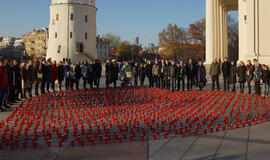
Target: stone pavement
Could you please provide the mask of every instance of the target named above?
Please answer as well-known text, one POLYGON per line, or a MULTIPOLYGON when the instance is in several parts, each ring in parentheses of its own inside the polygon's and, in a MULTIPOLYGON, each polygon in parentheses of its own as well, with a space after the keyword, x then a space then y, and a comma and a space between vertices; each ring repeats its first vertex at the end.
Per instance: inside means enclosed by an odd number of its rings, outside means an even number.
MULTIPOLYGON (((192 136, 182 138, 180 135, 175 136, 173 135, 167 139, 150 140, 142 142, 124 142, 121 144, 115 143, 104 145, 105 144, 100 144, 93 146, 86 146, 80 147, 76 146, 72 148, 68 147, 60 151, 51 147, 50 149, 39 145, 38 149, 30 149, 0 150, 0 159, 3 160, 21 159, 23 156, 23 159, 47 159, 60 160, 69 159, 71 160, 84 159, 116 160, 122 160, 120 159, 135 160, 147 159, 154 160, 179 160, 184 159, 201 160, 216 159, 220 160, 243 159, 251 160, 256 159, 260 160, 269 159, 270 155, 270 122, 265 122, 261 124, 249 126, 242 128, 211 133, 206 135, 192 136)), ((0 113, 0 122, 6 119, 12 112, 16 106, 16 103, 9 112, 0 113)), ((104 78, 101 79, 102 85, 104 87, 104 78)), ((210 89, 210 82, 205 89, 210 89)))

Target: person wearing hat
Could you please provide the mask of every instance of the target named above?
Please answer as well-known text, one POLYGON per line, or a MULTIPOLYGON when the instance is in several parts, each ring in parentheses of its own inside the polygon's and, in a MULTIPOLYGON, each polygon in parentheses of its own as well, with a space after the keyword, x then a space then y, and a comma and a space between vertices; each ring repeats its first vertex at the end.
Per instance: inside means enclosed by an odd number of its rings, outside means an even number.
POLYGON ((3 61, 4 60, 0 59, 0 83, 1 81, 0 86, 0 110, 1 112, 6 110, 7 105, 6 102, 8 94, 8 78, 7 71, 4 67, 3 61))

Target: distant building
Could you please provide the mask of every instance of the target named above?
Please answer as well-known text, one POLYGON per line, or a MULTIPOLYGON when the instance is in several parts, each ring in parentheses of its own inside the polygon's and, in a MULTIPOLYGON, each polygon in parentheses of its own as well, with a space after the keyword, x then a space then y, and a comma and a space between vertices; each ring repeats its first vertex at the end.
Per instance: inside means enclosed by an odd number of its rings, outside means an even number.
POLYGON ((134 45, 140 46, 138 45, 140 45, 139 41, 139 37, 136 37, 134 40, 134 45))
POLYGON ((31 57, 37 58, 46 56, 47 45, 48 39, 48 29, 43 29, 39 30, 34 30, 31 32, 23 35, 22 38, 24 42, 25 46, 26 54, 31 57))
POLYGON ((5 58, 10 58, 19 59, 23 57, 24 55, 25 50, 24 49, 24 44, 22 39, 18 39, 11 37, 8 37, 4 38, 0 38, 0 57, 5 58))
POLYGON ((109 40, 107 39, 102 38, 99 36, 97 36, 96 39, 96 44, 98 45, 96 45, 98 56, 100 59, 104 60, 109 58, 109 54, 110 48, 109 40))

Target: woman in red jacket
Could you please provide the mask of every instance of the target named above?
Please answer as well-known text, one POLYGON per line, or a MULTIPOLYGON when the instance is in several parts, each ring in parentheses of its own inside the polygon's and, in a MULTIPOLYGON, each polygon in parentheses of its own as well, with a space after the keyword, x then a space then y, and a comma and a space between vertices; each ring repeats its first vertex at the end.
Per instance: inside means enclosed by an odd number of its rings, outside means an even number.
POLYGON ((3 61, 4 60, 0 59, 0 110, 1 112, 6 110, 7 106, 6 100, 8 95, 8 78, 7 71, 4 67, 3 61))

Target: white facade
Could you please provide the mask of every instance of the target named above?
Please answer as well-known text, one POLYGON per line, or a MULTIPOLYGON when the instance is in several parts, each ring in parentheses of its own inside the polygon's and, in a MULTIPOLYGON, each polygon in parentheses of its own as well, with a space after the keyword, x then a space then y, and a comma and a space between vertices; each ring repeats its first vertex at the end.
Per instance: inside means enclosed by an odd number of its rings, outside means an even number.
POLYGON ((101 38, 100 36, 97 36, 97 41, 96 39, 97 43, 96 48, 97 48, 98 56, 100 59, 105 60, 109 58, 109 56, 110 44, 108 39, 101 38))
POLYGON ((61 61, 65 58, 71 59, 72 62, 81 61, 85 59, 98 58, 96 47, 96 15, 95 0, 52 0, 52 4, 50 6, 50 14, 49 37, 47 53, 47 59, 50 58, 57 61, 61 61))
POLYGON ((228 56, 227 31, 227 12, 233 10, 238 10, 239 14, 239 59, 244 61, 251 60, 255 58, 259 60, 259 62, 270 65, 270 39, 269 41, 270 33, 270 23, 269 18, 270 0, 206 0, 206 63, 212 63, 213 58, 222 59, 228 56))

